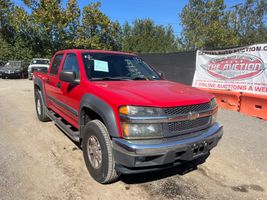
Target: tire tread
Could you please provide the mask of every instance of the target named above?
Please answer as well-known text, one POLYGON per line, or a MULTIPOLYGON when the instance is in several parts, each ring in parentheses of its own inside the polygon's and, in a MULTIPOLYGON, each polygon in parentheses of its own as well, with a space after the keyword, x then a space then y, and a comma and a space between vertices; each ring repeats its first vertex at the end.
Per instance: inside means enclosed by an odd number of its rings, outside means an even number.
MULTIPOLYGON (((90 121, 85 125, 88 126, 96 126, 100 131, 101 135, 102 135, 105 142, 107 148, 108 162, 107 170, 107 174, 104 180, 100 181, 97 181, 103 184, 106 184, 114 182, 119 176, 115 169, 115 162, 112 153, 112 146, 110 137, 107 130, 105 126, 100 120, 96 119, 91 121, 90 121)), ((84 149, 84 146, 83 147, 84 149)))

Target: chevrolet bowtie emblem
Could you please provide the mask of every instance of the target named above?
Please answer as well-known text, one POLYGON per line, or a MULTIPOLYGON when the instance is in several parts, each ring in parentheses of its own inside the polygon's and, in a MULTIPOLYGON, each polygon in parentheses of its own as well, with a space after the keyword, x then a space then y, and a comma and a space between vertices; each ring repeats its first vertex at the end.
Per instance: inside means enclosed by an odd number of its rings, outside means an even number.
POLYGON ((189 112, 188 115, 188 120, 195 120, 195 119, 199 118, 199 113, 195 113, 189 112))

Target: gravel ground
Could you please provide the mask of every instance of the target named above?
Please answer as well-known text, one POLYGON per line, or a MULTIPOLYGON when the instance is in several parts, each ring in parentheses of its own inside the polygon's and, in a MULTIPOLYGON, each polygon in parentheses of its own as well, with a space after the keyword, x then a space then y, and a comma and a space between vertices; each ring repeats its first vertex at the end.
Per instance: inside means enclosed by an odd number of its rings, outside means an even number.
POLYGON ((120 180, 113 184, 107 185, 101 185, 94 181, 87 172, 82 156, 81 150, 51 122, 43 123, 39 122, 35 114, 32 82, 27 80, 4 80, 0 79, 0 196, 0 200, 55 199, 114 199, 118 200, 123 199, 162 199, 216 199, 225 200, 234 199, 238 200, 267 199, 267 122, 238 113, 224 110, 219 111, 218 119, 224 126, 225 134, 218 146, 213 151, 207 162, 197 168, 189 164, 184 165, 177 168, 154 173, 126 176, 122 176, 120 180))

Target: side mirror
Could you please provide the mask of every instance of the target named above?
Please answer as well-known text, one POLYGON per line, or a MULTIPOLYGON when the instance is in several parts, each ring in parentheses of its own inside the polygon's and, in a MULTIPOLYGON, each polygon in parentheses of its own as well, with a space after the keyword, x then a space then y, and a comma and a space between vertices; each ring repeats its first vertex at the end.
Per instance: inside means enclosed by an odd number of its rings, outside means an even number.
POLYGON ((60 78, 58 78, 62 81, 67 82, 72 84, 76 84, 79 83, 79 80, 76 79, 76 73, 72 71, 64 71, 64 70, 60 72, 60 78))
POLYGON ((165 76, 163 72, 158 72, 158 73, 162 79, 165 79, 165 76))

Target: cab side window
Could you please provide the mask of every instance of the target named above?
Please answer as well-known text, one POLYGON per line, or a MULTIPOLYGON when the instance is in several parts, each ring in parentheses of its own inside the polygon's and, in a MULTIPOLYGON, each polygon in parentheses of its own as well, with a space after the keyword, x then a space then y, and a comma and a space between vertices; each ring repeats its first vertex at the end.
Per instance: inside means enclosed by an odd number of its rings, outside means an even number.
POLYGON ((60 54, 56 55, 53 61, 50 72, 51 75, 57 75, 60 65, 61 62, 63 57, 63 54, 60 54))
POLYGON ((70 53, 68 54, 67 54, 64 62, 63 69, 61 70, 67 71, 71 71, 75 72, 77 78, 80 78, 80 75, 78 62, 76 54, 70 53))

